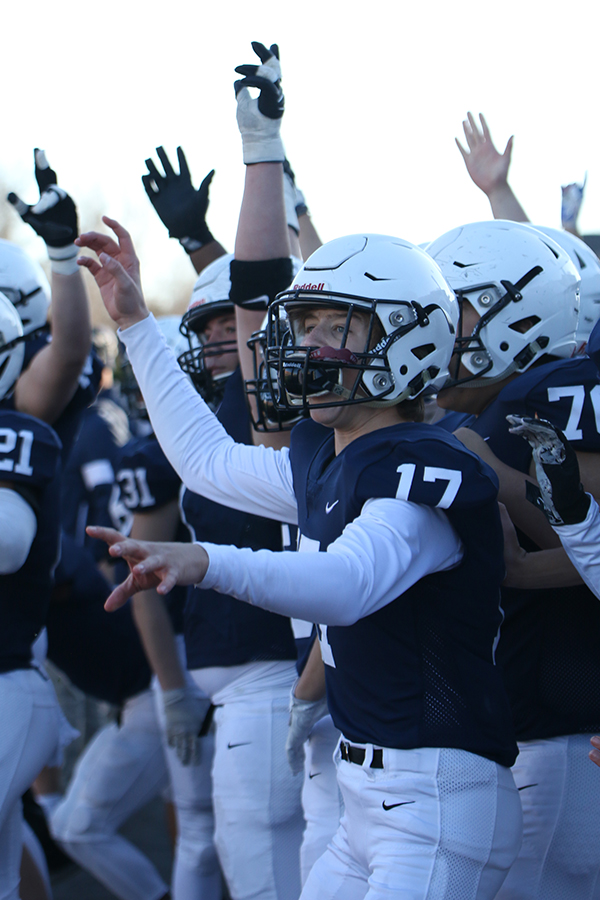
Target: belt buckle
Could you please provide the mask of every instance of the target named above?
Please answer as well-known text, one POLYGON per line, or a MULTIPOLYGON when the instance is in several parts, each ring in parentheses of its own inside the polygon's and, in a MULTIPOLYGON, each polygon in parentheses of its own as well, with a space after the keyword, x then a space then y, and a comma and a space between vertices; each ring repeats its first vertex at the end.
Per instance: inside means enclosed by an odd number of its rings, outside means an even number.
MULTIPOLYGON (((340 741, 340 753, 343 760, 360 766, 364 765, 366 754, 366 749, 354 746, 345 741, 340 741)), ((373 748, 371 760, 368 767, 372 768, 383 769, 383 750, 380 748, 373 748)))

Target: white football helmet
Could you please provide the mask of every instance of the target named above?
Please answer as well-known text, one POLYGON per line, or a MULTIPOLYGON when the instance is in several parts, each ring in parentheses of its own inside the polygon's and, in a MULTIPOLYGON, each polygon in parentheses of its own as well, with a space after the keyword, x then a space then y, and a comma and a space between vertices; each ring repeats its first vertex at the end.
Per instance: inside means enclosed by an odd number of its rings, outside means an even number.
POLYGON ((23 341, 23 327, 19 316, 14 306, 4 294, 0 292, 0 400, 10 393, 22 370, 25 349, 23 341))
POLYGON ((569 255, 581 277, 580 292, 580 308, 578 326, 576 333, 577 353, 584 352, 587 341, 596 322, 600 317, 600 260, 596 254, 584 241, 567 231, 543 226, 535 226, 537 230, 542 232, 561 246, 569 255))
POLYGON ((568 359, 574 353, 579 307, 579 275, 566 251, 552 240, 529 225, 500 219, 457 227, 432 242, 427 251, 436 262, 461 304, 467 300, 481 317, 470 335, 462 335, 462 313, 452 366, 453 376, 447 386, 467 383, 471 387, 484 386, 504 379, 515 372, 523 372, 545 354, 568 359), (461 361, 471 375, 458 379, 458 366, 461 361))
POLYGON ((182 320, 180 316, 176 315, 166 315, 157 317, 157 324, 173 354, 178 358, 185 350, 187 346, 187 340, 181 332, 180 328, 182 320))
POLYGON ((234 314, 235 307, 229 296, 231 287, 230 272, 230 264, 234 257, 234 254, 227 254, 208 265, 199 275, 195 283, 188 308, 181 321, 180 328, 182 335, 187 338, 189 349, 183 351, 178 358, 179 363, 184 372, 189 375, 196 389, 203 397, 208 404, 217 405, 222 398, 226 382, 231 372, 214 377, 203 361, 210 356, 220 356, 227 353, 237 353, 237 343, 235 339, 209 342, 205 340, 203 333, 209 321, 214 317, 234 314))
POLYGON ((426 253, 411 243, 391 236, 359 234, 333 240, 316 250, 304 264, 290 289, 282 293, 269 308, 266 369, 276 406, 285 410, 307 407, 311 396, 310 408, 361 403, 377 406, 393 404, 417 397, 427 386, 433 389, 446 381, 459 315, 458 303, 437 266, 426 253), (314 307, 344 310, 346 323, 339 348, 309 346, 300 337, 297 314, 314 307), (353 352, 345 346, 353 312, 368 314, 368 334, 362 352, 353 352), (344 369, 358 372, 352 389, 343 386, 344 369), (314 398, 331 394, 336 396, 314 403, 314 398), (277 373, 276 383, 271 375, 277 373))
POLYGON ((22 321, 24 334, 28 335, 45 325, 51 297, 50 285, 40 265, 32 259, 16 244, 0 238, 0 290, 13 304, 17 310, 22 321))

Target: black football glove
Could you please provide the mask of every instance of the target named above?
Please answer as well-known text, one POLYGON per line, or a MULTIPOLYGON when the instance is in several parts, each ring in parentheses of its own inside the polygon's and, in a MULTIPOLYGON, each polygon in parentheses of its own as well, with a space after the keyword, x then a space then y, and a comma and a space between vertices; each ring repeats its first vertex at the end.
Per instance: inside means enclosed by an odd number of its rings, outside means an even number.
POLYGON ((261 65, 244 65, 236 67, 235 71, 245 77, 233 83, 237 100, 237 120, 243 143, 244 164, 264 162, 284 162, 285 154, 280 135, 280 125, 284 110, 284 96, 280 85, 281 75, 278 46, 274 44, 268 49, 260 42, 252 42, 252 48, 261 60, 261 65), (248 90, 250 86, 259 89, 260 93, 257 99, 252 99, 248 90))
POLYGON ((206 216, 209 203, 209 189, 214 173, 214 169, 206 176, 197 190, 193 187, 186 158, 181 147, 177 148, 179 175, 175 172, 162 145, 156 151, 164 169, 164 176, 160 173, 152 159, 146 159, 149 174, 143 175, 142 180, 147 194, 159 217, 168 230, 170 237, 178 239, 188 254, 215 240, 206 223, 206 216))
POLYGON ((539 487, 528 482, 526 490, 527 499, 540 509, 546 516, 551 524, 556 526, 573 524, 583 521, 588 513, 590 499, 581 486, 579 468, 576 453, 560 430, 547 420, 508 415, 507 420, 511 426, 510 433, 522 436, 531 446, 539 487))
POLYGON ((15 208, 21 217, 46 243, 50 259, 58 260, 77 256, 77 248, 71 249, 75 239, 78 235, 78 221, 75 203, 65 190, 58 186, 56 172, 50 168, 44 151, 36 148, 34 152, 36 180, 40 191, 40 199, 33 205, 28 205, 13 192, 9 194, 7 199, 15 208), (67 258, 67 247, 69 254, 67 258))

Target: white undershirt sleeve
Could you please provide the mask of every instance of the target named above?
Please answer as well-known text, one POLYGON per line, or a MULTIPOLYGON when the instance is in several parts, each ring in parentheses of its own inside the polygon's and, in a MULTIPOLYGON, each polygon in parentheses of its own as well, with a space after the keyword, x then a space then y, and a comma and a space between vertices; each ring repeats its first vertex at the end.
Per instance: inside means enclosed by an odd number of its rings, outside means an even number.
POLYGON ((165 454, 187 488, 223 505, 279 521, 296 524, 297 510, 288 451, 238 444, 233 441, 183 373, 151 314, 142 321, 118 333, 124 343, 147 408, 154 431, 165 454))
POLYGON ((564 548, 569 558, 591 591, 600 599, 600 509, 595 499, 590 495, 590 505, 587 516, 582 522, 570 525, 553 526, 554 530, 559 537, 564 548))
POLYGON ((326 625, 349 625, 385 606, 426 575, 454 567, 462 558, 462 544, 443 511, 395 499, 372 499, 365 504, 359 517, 347 526, 340 537, 324 552, 304 553, 241 549, 235 547, 202 543, 210 558, 209 569, 199 588, 210 588, 280 614, 326 625))
POLYGON ((20 569, 26 560, 37 531, 37 521, 36 516, 32 508, 22 496, 12 489, 1 487, 0 492, 0 575, 12 574, 20 569))

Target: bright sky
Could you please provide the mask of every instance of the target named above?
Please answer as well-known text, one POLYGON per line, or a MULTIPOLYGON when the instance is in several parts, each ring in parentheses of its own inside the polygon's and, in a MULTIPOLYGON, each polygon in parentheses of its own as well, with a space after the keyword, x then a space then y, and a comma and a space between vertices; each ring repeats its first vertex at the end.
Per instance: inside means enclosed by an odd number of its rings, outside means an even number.
MULTIPOLYGON (((313 0, 294 5, 278 0, 213 4, 173 1, 161 4, 108 0, 102 3, 31 0, 4 8, 2 69, 4 135, 0 182, 33 203, 37 196, 33 173, 33 146, 43 147, 60 180, 78 202, 82 230, 93 227, 103 211, 122 220, 137 240, 147 295, 167 303, 174 286, 193 283, 193 274, 177 242, 169 241, 140 184, 146 158, 162 143, 173 160, 178 143, 184 147, 196 186, 211 168, 215 169, 208 220, 214 235, 232 250, 243 179, 240 141, 235 120, 234 66, 255 61, 250 40, 280 43, 286 111, 282 126, 287 152, 323 240, 362 230, 396 234, 419 244, 459 224, 491 217, 486 197, 470 182, 454 141, 467 110, 484 111, 499 149, 515 133, 511 184, 533 222, 560 227, 560 185, 589 176, 580 222, 582 232, 600 232, 600 131, 597 107, 599 8, 593 0, 573 0, 567 5, 539 0, 405 2, 401 0, 355 5, 313 0)), ((20 223, 12 235, 41 259, 42 244, 20 223)))

